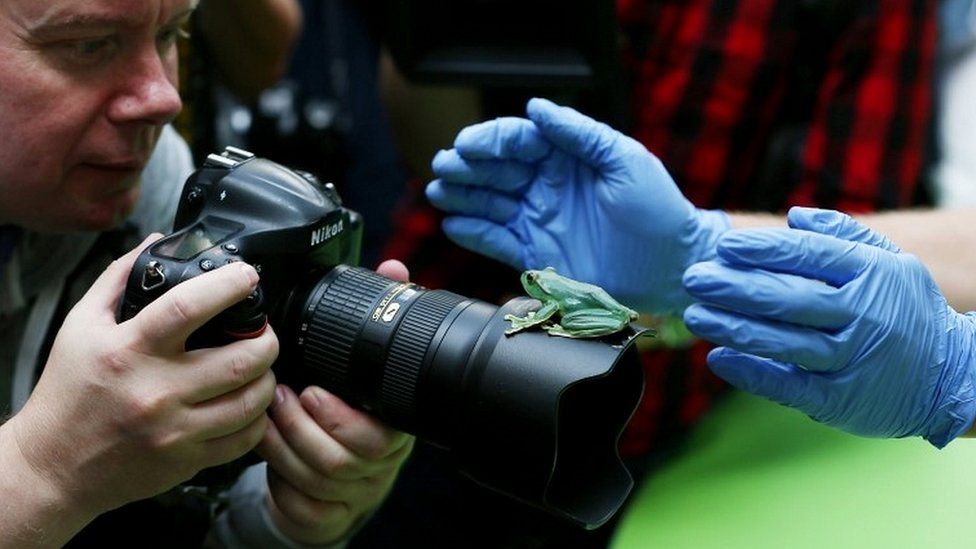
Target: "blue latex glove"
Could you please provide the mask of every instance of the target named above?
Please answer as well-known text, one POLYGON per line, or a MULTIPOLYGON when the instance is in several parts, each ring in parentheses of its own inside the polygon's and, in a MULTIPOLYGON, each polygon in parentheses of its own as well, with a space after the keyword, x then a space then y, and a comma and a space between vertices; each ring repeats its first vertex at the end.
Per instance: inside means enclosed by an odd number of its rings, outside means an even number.
POLYGON ((598 285, 626 304, 647 312, 679 312, 692 302, 680 283, 683 271, 692 264, 713 257, 716 238, 730 226, 725 212, 698 210, 682 195, 660 161, 638 142, 575 111, 541 99, 531 99, 527 107, 528 119, 503 118, 465 128, 457 136, 453 149, 439 152, 431 163, 437 179, 428 185, 427 197, 436 206, 453 215, 444 221, 444 230, 455 243, 504 262, 520 270, 551 266, 564 275, 598 285))
POLYGON ((865 228, 846 215, 826 210, 795 208, 788 213, 791 229, 729 230, 718 242, 718 260, 694 265, 683 276, 687 290, 702 302, 686 309, 684 319, 691 332, 725 346, 713 350, 707 359, 712 370, 735 386, 805 412, 817 421, 860 435, 878 437, 921 436, 939 448, 969 429, 976 414, 973 385, 976 378, 976 320, 951 309, 923 265, 913 256, 902 252, 884 237, 865 228))

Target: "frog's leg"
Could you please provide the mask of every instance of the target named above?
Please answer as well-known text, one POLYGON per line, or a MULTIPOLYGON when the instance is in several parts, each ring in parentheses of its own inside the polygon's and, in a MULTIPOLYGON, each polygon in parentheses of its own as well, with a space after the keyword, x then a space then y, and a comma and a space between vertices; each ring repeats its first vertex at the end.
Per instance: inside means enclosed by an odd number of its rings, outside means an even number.
POLYGON ((544 327, 550 335, 575 338, 581 338, 598 337, 615 333, 625 328, 631 320, 626 311, 610 311, 602 309, 583 309, 563 315, 559 324, 544 327))
POLYGON ((558 310, 558 305, 554 302, 549 302, 536 311, 531 311, 525 317, 520 317, 510 314, 505 315, 504 319, 511 322, 511 328, 505 331, 506 335, 510 335, 531 327, 542 324, 551 318, 558 310))
POLYGON ((617 301, 604 290, 596 286, 595 288, 589 295, 589 297, 597 302, 601 308, 611 311, 621 310, 626 312, 632 321, 639 319, 639 313, 623 305, 617 301))

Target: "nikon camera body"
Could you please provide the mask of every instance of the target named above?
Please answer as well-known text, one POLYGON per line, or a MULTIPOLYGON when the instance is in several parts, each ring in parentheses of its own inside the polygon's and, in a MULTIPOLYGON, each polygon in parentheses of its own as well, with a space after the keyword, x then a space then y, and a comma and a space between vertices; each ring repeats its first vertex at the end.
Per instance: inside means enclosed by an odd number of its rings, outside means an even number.
POLYGON ((260 332, 276 305, 282 305, 293 292, 301 279, 340 264, 357 264, 362 233, 362 220, 357 213, 342 207, 340 197, 331 183, 324 184, 308 173, 291 170, 242 150, 229 147, 222 155, 210 155, 202 168, 194 173, 185 184, 174 222, 174 232, 153 244, 139 257, 131 273, 119 311, 120 319, 127 320, 152 301, 179 283, 229 263, 245 261, 253 265, 261 277, 260 287, 244 301, 227 310, 194 335, 191 346, 212 346, 260 332))

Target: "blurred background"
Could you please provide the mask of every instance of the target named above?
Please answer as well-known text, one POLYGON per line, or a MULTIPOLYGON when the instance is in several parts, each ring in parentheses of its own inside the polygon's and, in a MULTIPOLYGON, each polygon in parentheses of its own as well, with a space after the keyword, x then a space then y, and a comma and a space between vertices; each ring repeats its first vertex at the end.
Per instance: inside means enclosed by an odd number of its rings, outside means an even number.
MULTIPOLYGON (((780 212, 793 205, 827 207, 854 213, 926 206, 961 207, 976 204, 976 11, 973 0, 577 0, 282 0, 301 10, 302 32, 286 67, 236 65, 211 28, 221 23, 215 0, 204 0, 192 40, 184 53, 186 111, 178 123, 198 159, 231 144, 335 182, 347 206, 363 214, 366 226, 363 265, 373 268, 383 258, 403 259, 417 283, 498 303, 519 292, 517 272, 452 245, 439 231, 440 216, 422 197, 434 153, 450 146, 459 129, 487 118, 523 115, 526 99, 540 95, 584 112, 636 138, 663 161, 687 197, 698 207, 780 212)), ((449 454, 419 443, 390 499, 350 543, 350 547, 910 547, 966 543, 965 530, 976 520, 975 450, 962 440, 939 452, 920 441, 872 441, 833 432, 794 412, 731 391, 704 366, 709 346, 691 339, 675 319, 645 318, 671 335, 643 352, 646 395, 621 441, 621 451, 639 484, 625 510, 607 526, 587 533, 489 492, 456 473, 449 454)))

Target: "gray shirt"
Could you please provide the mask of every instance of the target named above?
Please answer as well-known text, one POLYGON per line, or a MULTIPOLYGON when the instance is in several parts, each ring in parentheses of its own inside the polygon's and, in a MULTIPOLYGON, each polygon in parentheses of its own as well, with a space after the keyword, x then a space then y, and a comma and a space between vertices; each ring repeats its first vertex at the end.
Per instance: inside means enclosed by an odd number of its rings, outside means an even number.
MULTIPOLYGON (((24 231, 0 276, 0 381, 0 409, 5 414, 16 412, 24 404, 32 387, 37 359, 55 313, 55 309, 63 294, 65 281, 91 249, 99 235, 93 232, 79 232, 63 234, 46 234, 24 231)), ((183 183, 193 169, 192 157, 185 143, 168 125, 163 131, 159 143, 142 175, 140 197, 128 221, 144 235, 154 232, 169 232, 183 183)), ((70 295, 75 300, 81 296, 70 295)))
MULTIPOLYGON (((83 272, 81 281, 66 288, 65 281, 77 268, 95 244, 99 234, 87 232, 64 234, 45 234, 25 232, 18 242, 7 264, 0 267, 0 416, 8 416, 20 409, 26 401, 33 386, 43 344, 55 315, 57 306, 63 299, 65 291, 73 293, 66 298, 69 303, 76 302, 100 271, 83 272)), ((167 126, 141 178, 140 198, 127 223, 134 225, 142 236, 155 232, 169 233, 183 185, 193 170, 192 156, 185 142, 172 128, 167 126)), ((208 540, 208 546, 235 548, 258 547, 273 549, 277 547, 295 548, 303 546, 291 542, 275 528, 267 514, 264 501, 267 496, 265 468, 261 464, 250 469, 231 490, 229 509, 220 516, 208 540)))

